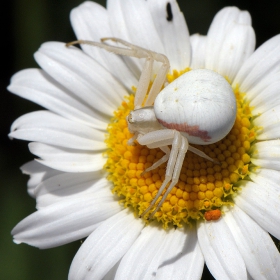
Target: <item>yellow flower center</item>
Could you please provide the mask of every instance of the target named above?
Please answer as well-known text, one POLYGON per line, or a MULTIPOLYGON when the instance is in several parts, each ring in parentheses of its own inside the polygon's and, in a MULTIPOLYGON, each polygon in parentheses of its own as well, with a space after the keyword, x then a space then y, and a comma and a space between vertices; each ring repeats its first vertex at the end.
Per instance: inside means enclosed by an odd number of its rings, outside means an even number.
MULTIPOLYGON (((235 123, 229 134, 219 142, 203 146, 193 145, 222 164, 216 164, 188 151, 185 157, 179 181, 168 195, 165 201, 154 217, 166 227, 175 226, 181 227, 184 223, 189 224, 198 219, 215 220, 221 216, 221 206, 233 204, 232 196, 236 194, 238 188, 237 184, 239 180, 244 179, 249 173, 251 163, 250 156, 251 143, 256 139, 256 129, 252 122, 251 108, 237 88, 234 89, 237 103, 237 115, 235 123)), ((126 207, 131 207, 137 216, 144 212, 157 193, 165 178, 166 163, 156 169, 142 175, 143 171, 165 155, 160 149, 152 149, 139 145, 130 146, 126 143, 132 136, 127 127, 126 117, 133 108, 134 94, 126 97, 122 104, 115 112, 108 129, 108 136, 106 140, 108 148, 106 155, 108 159, 104 167, 109 174, 107 179, 113 183, 113 192, 120 196, 120 202, 126 207)), ((168 75, 168 82, 176 79, 181 73, 175 72, 168 75)), ((162 197, 160 196, 158 203, 162 197)))

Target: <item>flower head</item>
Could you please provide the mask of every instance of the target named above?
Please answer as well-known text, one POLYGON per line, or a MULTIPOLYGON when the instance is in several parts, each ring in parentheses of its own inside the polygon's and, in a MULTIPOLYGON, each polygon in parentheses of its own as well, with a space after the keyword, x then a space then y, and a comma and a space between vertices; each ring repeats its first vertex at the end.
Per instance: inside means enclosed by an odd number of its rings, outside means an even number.
MULTIPOLYGON (((52 42, 43 44, 35 55, 35 59, 42 69, 27 69, 13 75, 9 91, 39 104, 48 109, 27 114, 16 120, 12 125, 10 137, 30 141, 29 150, 39 158, 22 166, 23 172, 31 176, 28 186, 29 194, 36 199, 38 210, 19 223, 12 231, 16 243, 24 242, 40 248, 50 248, 87 237, 76 255, 70 268, 69 279, 152 279, 200 279, 205 262, 215 279, 247 279, 248 275, 254 279, 280 279, 280 256, 268 233, 280 239, 280 202, 279 198, 280 164, 279 147, 280 143, 278 86, 280 82, 280 35, 274 37, 255 50, 255 36, 249 13, 234 7, 224 8, 216 15, 206 36, 195 34, 190 37, 184 18, 175 1, 154 1, 110 0, 106 9, 93 2, 86 2, 72 11, 71 20, 77 38, 98 42, 105 37, 118 37, 141 48, 165 55, 171 65, 164 86, 175 84, 185 73, 200 69, 206 69, 216 72, 223 78, 234 95, 236 103, 236 117, 230 132, 220 140, 209 145, 193 145, 186 154, 177 181, 162 201, 161 207, 155 208, 153 220, 137 218, 147 209, 166 179, 166 161, 172 157, 173 144, 170 157, 169 143, 161 138, 147 144, 147 136, 152 126, 148 126, 148 133, 129 129, 127 116, 134 110, 135 91, 142 86, 140 75, 146 64, 134 55, 122 57, 97 47, 81 44, 82 50, 72 46, 67 48, 64 43, 52 42), (141 137, 131 145, 138 133, 141 137)), ((189 135, 210 136, 194 126, 188 126, 188 133, 182 141, 187 141, 189 135)), ((161 63, 154 63, 149 87, 153 89, 161 63)), ((180 130, 176 122, 175 133, 180 130)), ((215 109, 209 107, 215 117, 215 109)), ((201 118, 204 111, 196 115, 201 118)))

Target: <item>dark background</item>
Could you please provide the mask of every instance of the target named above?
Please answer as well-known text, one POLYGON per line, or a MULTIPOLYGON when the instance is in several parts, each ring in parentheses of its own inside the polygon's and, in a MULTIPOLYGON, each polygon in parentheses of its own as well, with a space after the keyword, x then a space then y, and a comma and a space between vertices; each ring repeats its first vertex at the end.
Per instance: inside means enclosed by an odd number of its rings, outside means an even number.
MULTIPOLYGON (((26 184, 28 177, 21 174, 19 167, 33 158, 27 147, 27 143, 23 141, 9 140, 7 136, 11 124, 18 117, 28 112, 40 109, 37 105, 8 93, 6 89, 12 74, 24 68, 37 67, 32 55, 44 41, 61 41, 66 42, 74 40, 74 34, 70 27, 69 16, 70 10, 84 1, 76 0, 15 0, 13 1, 1 1, 0 8, 1 40, 1 63, 0 88, 1 92, 0 111, 0 191, 0 226, 0 279, 10 279, 14 280, 21 279, 67 279, 68 271, 73 257, 80 245, 80 241, 54 249, 40 250, 24 244, 18 245, 13 243, 10 231, 20 220, 35 211, 35 201, 28 196, 26 190, 26 184)), ((215 13, 225 6, 236 6, 244 10, 248 10, 251 14, 257 39, 257 46, 280 32, 280 0, 274 0, 267 1, 237 0, 229 1, 225 0, 178 0, 179 4, 186 17, 191 34, 198 32, 205 35, 215 13)), ((210 279, 209 272, 205 271, 202 279, 210 279)), ((105 5, 105 1, 95 1, 105 5)), ((280 243, 276 241, 278 248, 280 243)))

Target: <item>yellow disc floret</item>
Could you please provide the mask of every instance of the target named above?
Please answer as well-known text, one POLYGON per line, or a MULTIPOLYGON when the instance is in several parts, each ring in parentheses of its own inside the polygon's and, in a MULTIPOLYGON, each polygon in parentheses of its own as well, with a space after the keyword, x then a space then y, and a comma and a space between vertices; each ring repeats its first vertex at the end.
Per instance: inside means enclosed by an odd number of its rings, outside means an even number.
MULTIPOLYGON (((237 104, 237 114, 235 123, 229 134, 219 142, 204 146, 194 146, 221 164, 216 164, 188 151, 186 155, 181 172, 179 181, 168 195, 165 201, 154 217, 166 227, 171 226, 181 226, 185 223, 190 224, 195 220, 201 219, 212 220, 218 219, 221 215, 220 208, 224 205, 232 205, 232 195, 236 195, 238 182, 249 174, 251 144, 255 141, 256 129, 253 125, 250 106, 245 100, 243 96, 236 87, 235 92, 237 104)), ((137 216, 144 212, 157 193, 165 178, 166 163, 156 169, 145 173, 143 171, 165 155, 160 149, 149 149, 136 143, 132 147, 126 143, 132 136, 127 127, 126 117, 133 108, 134 94, 126 97, 121 106, 114 112, 114 116, 108 127, 108 135, 106 141, 108 148, 106 155, 108 159, 105 165, 108 174, 108 180, 113 183, 113 192, 120 196, 120 202, 126 207, 132 208, 137 216)), ((172 81, 171 74, 167 79, 172 81)), ((158 202, 163 197, 160 196, 158 202)))

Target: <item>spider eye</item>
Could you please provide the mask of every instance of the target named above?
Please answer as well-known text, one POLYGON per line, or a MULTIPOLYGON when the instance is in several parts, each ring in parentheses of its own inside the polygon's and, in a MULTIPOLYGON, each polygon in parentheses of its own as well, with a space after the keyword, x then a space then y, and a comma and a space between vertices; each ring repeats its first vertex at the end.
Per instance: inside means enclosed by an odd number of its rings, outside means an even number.
POLYGON ((133 123, 134 122, 133 119, 131 112, 127 117, 127 121, 130 123, 133 123))

